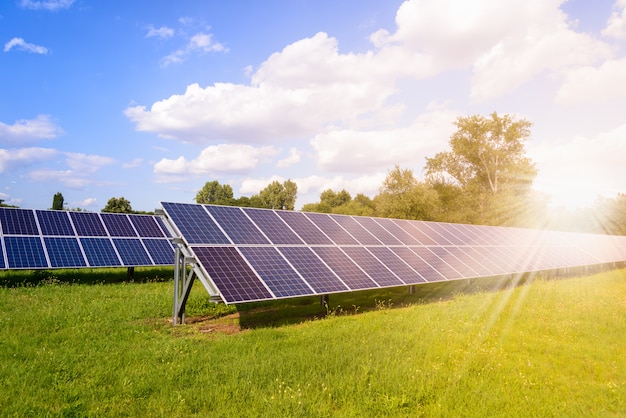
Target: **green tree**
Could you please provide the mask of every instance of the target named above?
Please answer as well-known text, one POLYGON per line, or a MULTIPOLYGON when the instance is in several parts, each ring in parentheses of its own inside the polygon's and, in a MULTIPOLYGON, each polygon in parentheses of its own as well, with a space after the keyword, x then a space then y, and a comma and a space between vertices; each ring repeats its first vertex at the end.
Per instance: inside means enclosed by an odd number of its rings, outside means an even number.
MULTIPOLYGON (((449 143, 451 150, 438 153, 432 158, 427 158, 426 167, 426 175, 428 182, 436 188, 445 185, 455 185, 458 193, 467 195, 462 203, 471 211, 477 214, 477 223, 502 224, 515 224, 526 217, 527 200, 530 196, 532 183, 537 173, 535 166, 525 154, 524 144, 530 135, 531 123, 524 119, 518 120, 509 115, 500 116, 495 112, 488 117, 477 115, 459 117, 455 123, 457 130, 451 137, 449 143)), ((458 205, 457 197, 450 200, 458 205)))
POLYGON ((63 210, 64 208, 64 198, 61 192, 57 192, 53 197, 52 210, 63 210))
POLYGON ((218 181, 214 180, 215 181, 206 182, 204 186, 197 192, 195 199, 198 204, 215 204, 232 206, 235 202, 233 196, 233 190, 231 186, 227 184, 221 185, 218 181))
POLYGON ((297 196, 297 187, 296 183, 290 180, 287 180, 282 183, 274 181, 256 195, 252 196, 250 199, 250 205, 254 207, 266 208, 273 209, 294 210, 297 196))
POLYGON ((363 194, 359 193, 354 198, 347 202, 343 204, 332 209, 332 213, 349 215, 364 216, 373 216, 375 213, 375 205, 373 200, 367 196, 363 194))
POLYGON ((117 213, 133 213, 130 201, 122 197, 117 198, 113 197, 108 200, 106 206, 102 210, 102 212, 117 213))
POLYGON ((406 169, 402 169, 397 165, 388 174, 383 183, 378 194, 374 199, 376 207, 376 212, 377 216, 406 219, 435 220, 438 208, 438 196, 435 190, 424 183, 419 181, 414 175, 412 170, 406 169))

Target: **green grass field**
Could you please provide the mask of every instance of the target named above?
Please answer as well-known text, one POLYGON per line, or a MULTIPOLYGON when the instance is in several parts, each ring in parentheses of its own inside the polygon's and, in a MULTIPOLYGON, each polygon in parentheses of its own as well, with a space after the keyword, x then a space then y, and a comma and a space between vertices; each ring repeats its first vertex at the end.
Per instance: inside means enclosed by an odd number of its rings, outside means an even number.
MULTIPOLYGON (((417 286, 415 294, 409 295, 404 288, 331 296, 329 309, 320 306, 318 297, 228 307, 211 304, 205 291, 198 285, 192 292, 187 311, 188 325, 171 327, 173 282, 155 278, 142 279, 143 271, 135 273, 139 282, 102 284, 105 280, 80 278, 64 281, 62 271, 42 284, 0 288, 0 416, 299 416, 381 417, 388 416, 495 417, 626 416, 626 269, 584 277, 555 280, 529 280, 525 285, 497 288, 498 282, 489 279, 417 286)), ((14 272, 3 272, 5 282, 29 283, 14 272)))

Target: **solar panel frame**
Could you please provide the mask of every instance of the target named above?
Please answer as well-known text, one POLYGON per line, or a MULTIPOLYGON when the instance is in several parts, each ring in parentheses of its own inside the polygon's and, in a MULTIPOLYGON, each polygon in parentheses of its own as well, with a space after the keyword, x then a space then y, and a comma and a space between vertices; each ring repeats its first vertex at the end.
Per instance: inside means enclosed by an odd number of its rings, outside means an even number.
POLYGON ((309 245, 332 245, 333 241, 326 235, 302 212, 276 211, 277 215, 299 236, 302 241, 309 245))
POLYGON ((247 215, 268 238, 273 244, 278 245, 284 244, 299 245, 304 244, 304 241, 287 225, 283 219, 276 214, 274 210, 248 208, 245 212, 247 215))
POLYGON ((74 226, 78 235, 84 237, 104 237, 108 236, 107 230, 98 213, 90 212, 69 212, 74 226))
POLYGON ((64 211, 42 210, 36 210, 35 212, 43 236, 77 236, 69 216, 68 212, 64 211))
POLYGON ((49 264, 45 253, 41 238, 37 236, 32 236, 16 235, 14 236, 5 236, 4 239, 7 261, 6 265, 8 269, 31 269, 48 268, 49 264))
POLYGON ((107 229, 108 233, 111 237, 138 237, 137 232, 126 214, 101 213, 100 216, 102 221, 107 229))
POLYGON ((0 207, 0 224, 4 235, 39 235, 39 230, 36 219, 32 210, 28 210, 15 208, 4 208, 0 207))
POLYGON ((44 241, 47 254, 50 261, 50 268, 69 268, 86 267, 87 263, 77 238, 75 237, 58 237, 44 236, 44 241))
POLYGON ((378 286, 361 268, 338 247, 312 247, 312 249, 317 255, 342 281, 351 290, 360 290, 377 288, 378 286))

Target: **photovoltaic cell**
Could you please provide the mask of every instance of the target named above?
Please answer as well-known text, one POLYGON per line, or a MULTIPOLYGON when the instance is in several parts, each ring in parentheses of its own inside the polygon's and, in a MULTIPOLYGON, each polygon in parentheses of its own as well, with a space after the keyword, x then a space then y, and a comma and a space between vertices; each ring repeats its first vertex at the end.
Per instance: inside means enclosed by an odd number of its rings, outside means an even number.
POLYGON ((319 244, 320 245, 328 245, 334 243, 306 217, 303 213, 283 211, 278 211, 276 212, 291 228, 306 244, 313 245, 319 244))
POLYGON ((24 236, 5 236, 5 241, 8 269, 46 268, 48 265, 40 237, 24 236))
POLYGON ((493 275, 492 271, 486 267, 478 261, 467 252, 467 248, 463 247, 447 247, 448 250, 458 259, 464 264, 476 272, 476 276, 489 276, 493 275))
POLYGON ((138 238, 137 239, 129 238, 113 238, 113 242, 124 265, 128 266, 151 265, 152 263, 146 251, 138 238))
POLYGON ((315 213, 307 213, 306 216, 336 244, 341 245, 358 245, 358 242, 349 234, 327 214, 315 213))
POLYGON ((382 245, 381 241, 369 232, 351 216, 331 215, 331 217, 349 233, 362 245, 382 245))
POLYGON ((401 241, 405 245, 422 245, 422 243, 417 240, 408 232, 401 226, 405 224, 402 222, 397 223, 391 219, 381 218, 376 220, 377 222, 395 237, 401 241))
POLYGON ((314 247, 313 250, 351 290, 367 289, 376 288, 377 284, 372 281, 350 258, 337 247, 314 247))
POLYGON ((161 203, 169 216, 185 238, 189 244, 229 244, 230 242, 201 205, 166 203, 161 203))
POLYGON ((372 233, 376 238, 386 245, 402 245, 402 242, 381 226, 374 218, 360 217, 354 217, 355 221, 361 225, 366 229, 372 233))
POLYGON ((429 247, 411 247, 411 250, 415 253, 427 263, 431 267, 442 275, 448 280, 452 280, 461 278, 465 277, 461 273, 454 269, 452 265, 449 264, 432 251, 429 247))
POLYGON ((442 239, 438 239, 433 236, 437 244, 444 245, 463 245, 466 243, 456 236, 453 229, 448 224, 429 222, 420 222, 420 225, 430 229, 436 233, 442 239))
POLYGON ((226 233, 235 244, 270 244, 260 231, 238 207, 212 206, 207 205, 206 208, 211 214, 226 233))
POLYGON ((506 267, 500 262, 499 264, 496 260, 492 261, 490 256, 487 248, 483 247, 464 247, 464 250, 472 257, 485 267, 490 271, 492 275, 504 274, 508 271, 506 267))
POLYGON ((136 215, 129 218, 131 222, 137 231, 140 237, 149 237, 160 238, 165 236, 163 232, 157 223, 157 218, 152 216, 140 215, 136 215))
POLYGON ((391 248, 379 247, 369 247, 368 250, 397 276, 406 284, 414 284, 427 282, 424 278, 401 259, 398 255, 391 251, 391 248))
POLYGON ((86 263, 82 253, 77 238, 59 237, 44 237, 45 244, 50 262, 50 266, 53 268, 68 267, 85 267, 86 263))
POLYGON ((266 284, 277 297, 290 297, 314 294, 312 290, 284 259, 276 248, 268 247, 240 247, 240 251, 256 271, 266 284))
POLYGON ((160 239, 144 238, 142 241, 153 261, 155 265, 170 265, 174 264, 174 251, 168 240, 164 239, 160 239))
POLYGON ((460 260, 459 258, 455 257, 453 253, 455 249, 448 247, 429 247, 429 250, 436 254, 437 256, 449 265, 463 277, 465 278, 469 278, 478 276, 478 273, 460 260))
POLYGON ((282 247, 278 249, 288 260, 315 291, 321 294, 345 291, 349 290, 347 286, 337 278, 333 272, 314 254, 310 248, 300 247, 282 247))
POLYGON ((270 240, 274 244, 292 244, 296 245, 304 243, 274 211, 259 209, 245 209, 248 215, 270 240))
POLYGON ((404 284, 397 276, 364 247, 343 247, 342 250, 357 264, 381 287, 390 286, 399 286, 404 284))
POLYGON ((395 247, 390 249, 422 276, 426 281, 431 282, 446 280, 445 277, 430 266, 420 257, 409 248, 405 247, 395 247))
POLYGON ((2 227, 2 232, 6 235, 39 235, 39 233, 35 219, 34 214, 32 210, 28 210, 12 208, 0 208, 0 223, 2 227))
POLYGON ((120 266, 121 263, 109 238, 79 238, 88 261, 90 267, 105 267, 120 266))
POLYGON ((272 299, 272 296, 234 247, 191 247, 197 258, 204 268, 206 269, 207 273, 221 292, 222 296, 227 303, 232 303, 259 300, 272 299))
POLYGON ((102 213, 101 217, 108 231, 110 236, 115 237, 137 237, 137 234, 134 229, 127 215, 121 214, 102 213))
POLYGON ((74 236, 75 234, 69 218, 68 212, 64 211, 47 211, 37 210, 36 215, 38 219, 42 234, 45 236, 74 236))
POLYGON ((405 220, 395 220, 395 223, 402 227, 402 229, 411 235, 419 244, 424 245, 434 245, 438 244, 437 240, 433 239, 432 236, 436 234, 431 230, 424 225, 426 224, 417 225, 413 222, 405 220))
POLYGON ((107 236, 107 233, 98 213, 82 212, 69 212, 78 235, 82 237, 86 237, 107 236))

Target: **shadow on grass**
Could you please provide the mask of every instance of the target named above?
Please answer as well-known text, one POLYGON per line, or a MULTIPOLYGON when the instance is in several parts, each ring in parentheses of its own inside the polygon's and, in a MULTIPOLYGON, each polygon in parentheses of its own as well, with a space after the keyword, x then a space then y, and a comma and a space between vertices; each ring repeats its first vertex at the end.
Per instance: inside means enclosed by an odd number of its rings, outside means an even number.
POLYGON ((107 284, 127 282, 143 283, 148 282, 160 282, 172 280, 173 274, 173 267, 136 267, 132 270, 126 267, 121 268, 91 268, 69 269, 39 270, 14 270, 0 271, 0 287, 8 287, 35 286, 53 284, 86 284, 90 285, 99 284, 107 284))

